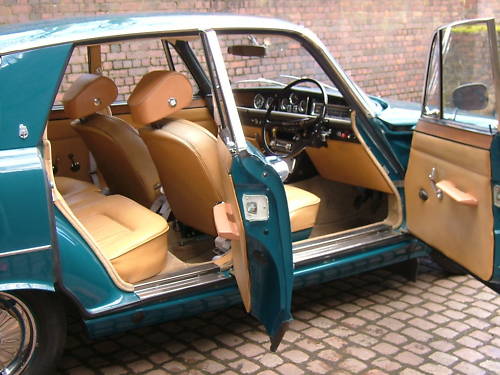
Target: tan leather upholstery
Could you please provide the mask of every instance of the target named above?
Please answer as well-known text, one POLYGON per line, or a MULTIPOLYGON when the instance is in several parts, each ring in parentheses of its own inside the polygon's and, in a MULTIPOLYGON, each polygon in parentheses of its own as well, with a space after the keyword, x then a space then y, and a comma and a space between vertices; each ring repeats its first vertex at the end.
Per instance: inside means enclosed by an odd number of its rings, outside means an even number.
MULTIPOLYGON (((126 196, 149 208, 159 194, 160 180, 148 150, 134 128, 119 118, 103 114, 93 113, 82 118, 72 123, 73 128, 79 133, 94 156, 99 169, 102 173, 112 193, 126 196)), ((107 86, 115 86, 111 80, 102 81, 100 76, 92 75, 96 82, 100 82, 102 87, 104 81, 107 86)), ((81 92, 85 100, 89 95, 89 87, 93 88, 93 84, 87 84, 81 92)), ((72 100, 78 102, 79 96, 73 89, 72 100)), ((105 106, 110 104, 111 97, 106 97, 105 106)), ((91 80, 87 77, 86 82, 91 80)))
POLYGON ((215 236, 217 235, 212 213, 213 206, 223 200, 217 153, 217 140, 209 131, 198 125, 185 120, 169 120, 162 128, 156 129, 150 126, 139 130, 141 136, 148 148, 159 172, 160 178, 165 190, 165 194, 176 218, 185 224, 205 233, 215 236))
POLYGON ((69 117, 74 119, 78 118, 82 118, 106 108, 116 99, 118 92, 116 85, 109 78, 92 74, 82 74, 65 93, 62 100, 65 112, 69 117))
POLYGON ((154 213, 125 197, 118 195, 112 195, 83 206, 71 207, 76 216, 91 235, 102 253, 112 264, 122 279, 131 284, 153 276, 160 272, 165 265, 167 254, 167 236, 168 224, 161 216, 154 213))
MULTIPOLYGON (((146 144, 158 170, 168 200, 176 218, 185 224, 210 235, 217 236, 213 215, 213 207, 224 199, 224 195, 217 146, 217 140, 213 134, 201 126, 186 120, 169 118, 162 121, 161 125, 149 126, 139 129, 140 135, 146 144)), ((182 76, 185 84, 178 84, 175 90, 167 85, 166 74, 147 77, 146 87, 156 93, 168 89, 168 95, 162 95, 164 101, 158 101, 156 97, 142 95, 143 86, 138 85, 139 94, 133 93, 130 98, 145 98, 132 114, 135 122, 137 122, 136 116, 142 119, 146 118, 153 122, 163 119, 165 115, 173 112, 166 99, 175 92, 181 98, 193 92, 184 87, 190 82, 181 75, 175 82, 179 81, 182 76), (145 116, 140 113, 141 107, 149 113, 145 116), (154 105, 148 104, 149 99, 154 105)), ((313 227, 319 207, 319 198, 298 188, 289 187, 287 196, 294 202, 289 201, 292 226, 292 232, 313 227)), ((183 107, 176 107, 175 111, 179 111, 183 107)))
POLYGON ((63 196, 65 198, 77 195, 84 194, 87 192, 99 192, 99 189, 94 185, 90 183, 67 177, 55 177, 55 182, 57 187, 59 191, 63 196))
POLYGON ((135 123, 143 124, 150 124, 166 117, 190 104, 192 99, 192 88, 188 79, 182 74, 172 71, 153 71, 145 74, 128 99, 128 104, 135 123))
POLYGON ((484 280, 491 279, 494 263, 494 237, 493 233, 494 221, 492 209, 491 172, 490 151, 482 148, 445 139, 415 131, 413 138, 408 167, 405 179, 405 194, 407 210, 407 222, 410 232, 475 274, 484 280), (428 176, 435 167, 435 182, 450 181, 460 190, 477 198, 477 205, 473 206, 459 203, 445 193, 442 199, 438 199, 428 176), (420 189, 428 193, 428 199, 424 200, 420 198, 420 189))
MULTIPOLYGON (((149 126, 140 130, 140 134, 148 147, 157 166, 168 199, 172 209, 178 220, 205 233, 217 236, 217 231, 211 213, 214 205, 223 200, 223 196, 217 154, 217 140, 211 133, 201 126, 184 120, 170 120, 160 130, 149 126)), ((313 194, 296 187, 285 185, 285 189, 290 214, 291 230, 295 232, 313 227, 319 210, 320 198, 313 194)))
POLYGON ((288 207, 290 216, 291 231, 296 232, 314 227, 319 209, 320 203, 320 198, 313 194, 305 190, 289 185, 284 186, 288 203, 288 207))
POLYGON ((96 200, 100 199, 104 196, 96 186, 90 183, 67 177, 56 177, 55 181, 57 188, 69 206, 73 208, 94 202, 96 200))
POLYGON ((161 271, 165 266, 167 258, 167 237, 168 225, 162 217, 141 206, 129 199, 119 195, 105 196, 92 184, 66 177, 57 177, 55 181, 58 192, 64 198, 65 206, 71 211, 70 215, 78 220, 78 225, 83 227, 85 233, 89 236, 101 255, 110 262, 122 280, 128 283, 135 283, 155 275, 161 271))

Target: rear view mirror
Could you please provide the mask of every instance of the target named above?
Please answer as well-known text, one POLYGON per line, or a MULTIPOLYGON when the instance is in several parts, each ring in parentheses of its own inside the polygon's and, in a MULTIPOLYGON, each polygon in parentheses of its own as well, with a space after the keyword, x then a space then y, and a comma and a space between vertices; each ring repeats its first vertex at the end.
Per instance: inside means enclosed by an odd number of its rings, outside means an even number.
POLYGON ((481 110, 487 107, 489 101, 488 94, 487 86, 481 83, 472 83, 468 84, 465 84, 458 87, 453 90, 452 97, 453 103, 456 108, 463 110, 481 110))
POLYGON ((266 48, 265 46, 255 45, 234 45, 228 47, 228 53, 232 55, 240 56, 253 57, 264 57, 266 54, 266 48))

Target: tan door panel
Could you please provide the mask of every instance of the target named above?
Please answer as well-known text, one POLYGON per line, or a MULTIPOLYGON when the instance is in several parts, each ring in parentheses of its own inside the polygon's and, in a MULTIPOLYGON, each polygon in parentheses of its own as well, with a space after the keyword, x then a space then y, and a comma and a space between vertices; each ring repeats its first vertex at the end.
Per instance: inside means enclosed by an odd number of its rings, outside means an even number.
POLYGON ((91 182, 89 172, 89 151, 85 144, 78 134, 74 131, 70 125, 71 120, 67 119, 61 119, 57 120, 50 120, 47 127, 47 136, 51 143, 52 147, 52 163, 57 166, 57 171, 56 176, 63 176, 91 182), (69 155, 73 154, 73 160, 78 162, 81 165, 78 171, 71 170, 71 160, 69 155))
POLYGON ((251 311, 251 284, 249 272, 249 268, 246 245, 245 231, 233 182, 230 172, 232 161, 231 155, 223 141, 218 136, 217 143, 219 163, 221 170, 223 194, 224 202, 231 205, 234 223, 236 224, 239 235, 239 239, 231 241, 231 250, 233 262, 234 273, 243 303, 247 312, 251 311))
POLYGON ((328 147, 316 148, 307 148, 306 150, 311 160, 321 176, 326 179, 340 182, 356 186, 359 186, 392 194, 392 190, 384 177, 361 144, 349 142, 333 140, 328 140, 328 147))
POLYGON ((493 219, 491 189, 491 170, 489 150, 472 145, 461 143, 416 131, 413 137, 409 163, 405 180, 405 191, 407 211, 407 222, 410 232, 484 280, 490 279, 493 269, 494 242, 493 233, 493 219), (439 199, 429 176, 435 167, 434 182, 445 182, 438 186, 454 189, 443 192, 443 198, 439 199), (459 202, 454 192, 477 201, 477 204, 469 204, 471 200, 459 202), (428 193, 428 200, 421 199, 418 194, 422 195, 428 193))

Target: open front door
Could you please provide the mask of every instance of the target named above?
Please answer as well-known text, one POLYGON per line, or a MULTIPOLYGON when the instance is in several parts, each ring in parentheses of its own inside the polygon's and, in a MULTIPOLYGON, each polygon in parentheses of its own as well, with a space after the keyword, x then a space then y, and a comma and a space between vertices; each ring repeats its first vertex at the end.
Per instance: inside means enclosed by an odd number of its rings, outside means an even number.
POLYGON ((499 85, 498 47, 494 20, 473 20, 444 26, 435 33, 429 59, 423 112, 414 132, 407 174, 405 178, 405 191, 408 227, 410 232, 467 270, 499 291, 496 281, 500 281, 500 177, 500 141, 498 133, 499 85))
POLYGON ((271 339, 271 351, 276 350, 286 330, 291 317, 291 298, 293 286, 293 266, 290 223, 285 192, 280 178, 276 171, 260 156, 248 149, 239 117, 215 31, 202 32, 203 41, 212 82, 214 98, 214 117, 219 129, 218 150, 220 173, 224 201, 214 207, 214 216, 219 237, 231 240, 231 249, 228 255, 231 271, 236 279, 245 309, 263 324, 271 339))

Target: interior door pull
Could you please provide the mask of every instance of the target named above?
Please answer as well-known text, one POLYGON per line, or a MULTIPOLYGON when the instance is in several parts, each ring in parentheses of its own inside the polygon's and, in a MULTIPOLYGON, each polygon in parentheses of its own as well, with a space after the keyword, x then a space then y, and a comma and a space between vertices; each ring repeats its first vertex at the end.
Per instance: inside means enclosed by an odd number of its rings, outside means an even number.
POLYGON ((446 180, 442 180, 437 183, 436 186, 439 189, 445 194, 458 203, 465 205, 474 206, 478 206, 478 199, 471 194, 464 192, 459 189, 450 181, 446 180))
POLYGON ((216 229, 219 236, 226 239, 233 240, 239 240, 240 236, 237 224, 236 224, 231 205, 229 203, 221 202, 213 207, 213 211, 216 229))

